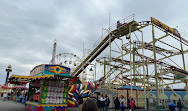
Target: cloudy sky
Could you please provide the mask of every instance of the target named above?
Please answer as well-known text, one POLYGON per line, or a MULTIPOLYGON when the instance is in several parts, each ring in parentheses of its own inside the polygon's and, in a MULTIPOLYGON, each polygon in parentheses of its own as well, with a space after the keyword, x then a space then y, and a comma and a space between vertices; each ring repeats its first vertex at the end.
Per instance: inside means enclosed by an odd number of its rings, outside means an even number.
POLYGON ((57 49, 57 53, 64 52, 70 52, 82 57, 83 49, 82 43, 84 43, 86 47, 91 47, 94 42, 101 36, 101 28, 107 28, 109 23, 109 14, 110 12, 111 24, 115 24, 117 20, 120 20, 132 14, 135 14, 135 19, 138 21, 150 20, 150 17, 154 17, 158 19, 168 25, 174 27, 178 26, 178 30, 183 33, 182 34, 185 39, 187 39, 188 33, 188 13, 187 15, 188 7, 187 9, 188 2, 185 0, 181 0, 181 2, 176 0, 107 0, 15 0, 1 0, 0 3, 0 72, 0 83, 4 83, 6 75, 5 69, 7 68, 8 64, 11 64, 13 70, 11 74, 29 75, 29 72, 35 65, 47 63, 51 60, 53 43, 54 39, 57 39, 58 43, 57 49))

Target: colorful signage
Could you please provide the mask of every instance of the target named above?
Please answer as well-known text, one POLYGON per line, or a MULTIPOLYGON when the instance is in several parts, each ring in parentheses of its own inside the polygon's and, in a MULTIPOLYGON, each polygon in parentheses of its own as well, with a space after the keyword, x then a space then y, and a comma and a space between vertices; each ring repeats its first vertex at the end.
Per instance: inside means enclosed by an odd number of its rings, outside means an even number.
POLYGON ((180 34, 177 29, 173 28, 171 28, 165 24, 156 19, 151 17, 151 22, 157 26, 163 29, 168 32, 169 32, 178 37, 180 37, 180 34))
POLYGON ((60 75, 69 76, 70 72, 70 68, 65 67, 60 65, 45 65, 44 74, 47 75, 55 74, 56 75, 60 75))
POLYGON ((60 65, 55 65, 45 64, 41 64, 43 65, 39 65, 35 67, 35 68, 30 71, 30 75, 33 76, 49 75, 53 75, 52 74, 56 75, 60 75, 69 76, 70 72, 70 68, 65 67, 60 65))

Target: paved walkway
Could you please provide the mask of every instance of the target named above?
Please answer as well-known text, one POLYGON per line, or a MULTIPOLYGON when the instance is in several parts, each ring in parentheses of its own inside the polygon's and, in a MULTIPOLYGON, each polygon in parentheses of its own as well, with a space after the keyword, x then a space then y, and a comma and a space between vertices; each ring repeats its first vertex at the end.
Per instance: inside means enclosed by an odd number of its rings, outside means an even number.
POLYGON ((25 109, 25 105, 17 102, 9 101, 10 100, 3 101, 1 98, 0 101, 0 111, 28 111, 26 110, 25 109))

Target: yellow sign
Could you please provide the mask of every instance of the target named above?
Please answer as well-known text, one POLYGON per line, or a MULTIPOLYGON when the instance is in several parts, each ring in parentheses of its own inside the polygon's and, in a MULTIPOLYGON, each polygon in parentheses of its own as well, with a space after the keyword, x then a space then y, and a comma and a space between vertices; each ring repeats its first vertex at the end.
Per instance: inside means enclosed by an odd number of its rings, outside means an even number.
POLYGON ((171 28, 165 24, 156 19, 151 17, 151 22, 161 28, 168 32, 169 32, 178 37, 180 37, 180 33, 176 30, 178 29, 172 28, 171 28))

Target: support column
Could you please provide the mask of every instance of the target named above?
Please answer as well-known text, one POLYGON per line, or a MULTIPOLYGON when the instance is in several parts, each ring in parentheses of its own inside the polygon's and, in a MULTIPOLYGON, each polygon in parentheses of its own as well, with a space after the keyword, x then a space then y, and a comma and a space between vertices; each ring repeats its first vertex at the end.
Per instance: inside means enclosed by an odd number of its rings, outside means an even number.
MULTIPOLYGON (((184 55, 183 51, 182 38, 180 36, 180 43, 181 47, 182 57, 183 66, 184 70, 186 70, 185 63, 184 55)), ((185 83, 186 87, 186 91, 188 94, 187 81, 187 76, 184 78, 186 78, 185 81, 186 79, 185 83)))
MULTIPOLYGON (((131 40, 131 26, 129 26, 129 34, 130 42, 129 40, 130 46, 130 70, 132 66, 132 64, 131 59, 132 61, 131 55, 132 57, 131 52, 132 48, 131 50, 131 43, 132 45, 131 40)), ((131 98, 132 96, 132 71, 131 69, 130 71, 131 83, 131 98)))
POLYGON ((156 50, 155 43, 156 41, 154 33, 154 27, 152 23, 152 31, 153 45, 154 59, 155 75, 156 82, 156 86, 157 100, 157 104, 158 106, 160 101, 159 100, 159 95, 158 82, 158 75, 157 70, 156 57, 156 50))
POLYGON ((135 82, 136 76, 135 75, 136 71, 135 64, 135 50, 136 50, 134 46, 133 48, 133 81, 134 79, 133 83, 134 81, 134 86, 136 86, 136 80, 135 82))
MULTIPOLYGON (((104 59, 104 78, 106 73, 106 59, 104 59)), ((103 87, 105 84, 105 78, 104 79, 104 84, 103 87)))

